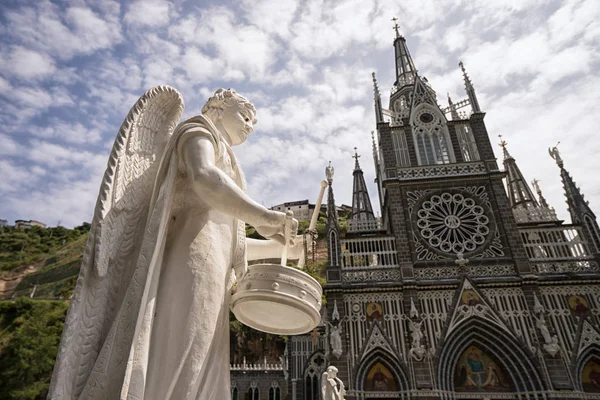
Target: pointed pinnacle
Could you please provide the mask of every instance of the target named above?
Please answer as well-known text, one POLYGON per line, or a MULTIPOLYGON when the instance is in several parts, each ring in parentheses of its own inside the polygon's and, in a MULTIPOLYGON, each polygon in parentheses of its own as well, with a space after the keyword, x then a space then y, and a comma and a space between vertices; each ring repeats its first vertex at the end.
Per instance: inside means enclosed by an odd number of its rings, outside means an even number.
POLYGON ((380 94, 377 81, 375 72, 372 72, 372 76, 374 88, 374 92, 376 96, 380 96, 380 94))
POLYGON ((461 60, 459 63, 459 67, 461 68, 466 86, 472 86, 472 83, 467 73, 463 63, 461 60))

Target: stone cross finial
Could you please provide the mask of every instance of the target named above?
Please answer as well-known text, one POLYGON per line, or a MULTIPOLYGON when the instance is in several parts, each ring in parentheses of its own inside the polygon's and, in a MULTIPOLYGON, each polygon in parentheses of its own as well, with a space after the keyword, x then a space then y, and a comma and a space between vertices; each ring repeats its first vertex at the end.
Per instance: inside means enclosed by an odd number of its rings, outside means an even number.
POLYGON ((355 154, 351 157, 355 159, 355 169, 360 169, 358 158, 362 157, 357 153, 357 147, 354 147, 355 153, 355 154))
POLYGON ((400 37, 399 30, 399 26, 396 21, 399 20, 395 17, 394 17, 390 20, 392 20, 394 24, 393 29, 394 29, 396 33, 396 37, 398 38, 400 37))
POLYGON ((318 331, 315 327, 311 333, 313 346, 314 345, 317 345, 319 336, 320 336, 318 331))

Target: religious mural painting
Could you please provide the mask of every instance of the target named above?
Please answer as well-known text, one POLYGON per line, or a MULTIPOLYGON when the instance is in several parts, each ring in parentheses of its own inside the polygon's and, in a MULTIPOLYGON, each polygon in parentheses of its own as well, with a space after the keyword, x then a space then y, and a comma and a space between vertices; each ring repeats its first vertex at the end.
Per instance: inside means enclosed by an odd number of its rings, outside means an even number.
POLYGON ((365 391, 398 391, 398 384, 394 376, 388 368, 384 364, 380 362, 376 362, 370 369, 365 379, 364 386, 365 391))
POLYGON ((467 289, 465 290, 464 290, 461 296, 461 305, 474 306, 478 305, 480 303, 480 299, 479 294, 475 291, 471 289, 467 289))
POLYGON ((376 302, 369 302, 366 306, 366 315, 368 320, 381 320, 383 316, 383 309, 381 304, 376 302))
POLYGON ((512 387, 510 380, 499 364, 494 361, 489 355, 476 346, 470 346, 461 356, 456 366, 454 377, 454 385, 456 391, 471 391, 500 392, 511 391, 512 387))
POLYGON ((600 392, 600 361, 597 359, 592 359, 584 366, 581 377, 582 381, 583 390, 586 392, 600 392))
POLYGON ((572 312, 577 315, 582 315, 586 314, 589 310, 589 305, 587 301, 583 296, 573 295, 568 298, 569 307, 572 312))

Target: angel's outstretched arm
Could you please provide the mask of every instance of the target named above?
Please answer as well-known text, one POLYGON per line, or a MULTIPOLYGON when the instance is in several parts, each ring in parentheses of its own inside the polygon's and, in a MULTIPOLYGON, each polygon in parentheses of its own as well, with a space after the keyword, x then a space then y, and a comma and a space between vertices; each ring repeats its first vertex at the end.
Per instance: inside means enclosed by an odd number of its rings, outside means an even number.
MULTIPOLYGON (((247 246, 247 260, 272 259, 281 258, 282 254, 282 244, 273 240, 263 240, 247 238, 246 240, 247 246)), ((289 248, 288 259, 294 260, 299 259, 304 250, 304 238, 302 235, 298 235, 292 239, 289 248)))
POLYGON ((186 140, 183 151, 189 181, 195 191, 209 207, 233 216, 254 226, 263 235, 271 236, 283 235, 285 219, 285 214, 267 209, 252 199, 225 173, 215 165, 215 150, 212 142, 207 136, 197 135, 186 140))

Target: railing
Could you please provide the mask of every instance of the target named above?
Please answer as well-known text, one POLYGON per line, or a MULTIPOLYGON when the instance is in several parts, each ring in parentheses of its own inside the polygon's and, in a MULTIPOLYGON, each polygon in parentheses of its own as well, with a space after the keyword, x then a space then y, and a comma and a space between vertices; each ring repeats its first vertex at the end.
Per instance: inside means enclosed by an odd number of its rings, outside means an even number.
POLYGON ((348 232, 369 232, 374 231, 383 230, 382 222, 380 217, 375 219, 365 220, 348 220, 348 232))
POLYGON ((588 244, 583 238, 580 226, 567 225, 565 226, 542 228, 523 228, 519 230, 529 258, 532 262, 539 261, 555 261, 591 259, 588 244))
POLYGON ((423 166, 410 167, 392 168, 386 169, 386 178, 390 179, 395 178, 404 180, 440 178, 440 177, 457 176, 482 175, 488 172, 484 163, 485 162, 470 162, 468 163, 440 164, 423 166))
POLYGON ((371 238, 361 238, 341 240, 342 258, 342 269, 348 270, 351 269, 365 269, 365 267, 390 268, 398 266, 397 256, 394 237, 373 237, 371 238))
POLYGON ((250 364, 246 363, 246 358, 244 357, 242 364, 230 364, 230 370, 233 371, 283 371, 283 365, 280 363, 267 363, 266 357, 264 358, 264 362, 259 364, 250 364))
POLYGON ((594 260, 589 249, 589 245, 582 234, 582 227, 573 225, 563 225, 565 226, 542 228, 524 228, 520 229, 521 236, 528 256, 532 265, 533 272, 540 274, 549 273, 580 272, 598 272, 598 265, 594 260))

